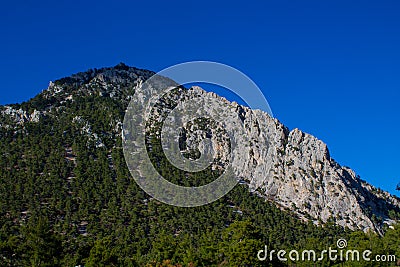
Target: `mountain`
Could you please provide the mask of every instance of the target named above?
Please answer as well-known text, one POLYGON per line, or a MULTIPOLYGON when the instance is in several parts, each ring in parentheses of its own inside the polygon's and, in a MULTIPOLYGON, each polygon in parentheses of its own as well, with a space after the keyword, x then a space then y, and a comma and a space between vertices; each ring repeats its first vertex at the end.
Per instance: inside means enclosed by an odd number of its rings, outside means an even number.
MULTIPOLYGON (((242 118, 250 144, 238 147, 244 156, 239 163, 232 165, 236 170, 237 176, 247 181, 251 190, 259 192, 260 196, 265 198, 283 208, 293 211, 303 218, 313 220, 316 224, 319 221, 326 222, 331 218, 339 225, 355 229, 369 230, 381 232, 384 223, 389 224, 393 222, 389 217, 389 210, 398 211, 400 206, 400 199, 369 184, 358 176, 350 168, 340 166, 335 160, 331 158, 326 144, 309 134, 303 132, 298 129, 290 130, 278 121, 260 110, 253 110, 234 103, 235 111, 242 118)), ((204 94, 214 94, 202 92, 204 94)))
MULTIPOLYGON (((349 168, 341 166, 330 157, 327 145, 313 136, 296 129, 291 131, 277 120, 262 111, 249 109, 236 103, 232 103, 235 113, 240 116, 247 130, 251 145, 239 148, 247 158, 243 158, 236 171, 238 177, 248 182, 251 190, 258 192, 260 196, 265 198, 281 207, 294 211, 302 218, 325 222, 332 218, 338 225, 356 229, 380 231, 384 223, 392 223, 387 213, 391 210, 398 211, 400 206, 400 202, 398 198, 374 187, 361 179, 349 168)), ((43 92, 29 103, 31 111, 21 108, 17 109, 9 106, 3 107, 2 116, 18 126, 26 122, 39 122, 41 117, 52 116, 52 110, 62 108, 69 102, 73 103, 77 97, 83 97, 95 94, 126 103, 130 98, 129 92, 138 89, 143 82, 155 73, 130 67, 122 64, 110 69, 92 70, 50 83, 49 88, 43 92)), ((69 123, 81 123, 85 132, 100 145, 103 145, 101 138, 105 133, 92 132, 89 124, 78 116, 69 123)), ((119 137, 122 120, 117 119, 111 122, 115 128, 109 133, 119 137)), ((210 95, 216 98, 222 98, 214 93, 208 93, 200 88, 195 88, 196 94, 203 95, 210 95)), ((5 129, 12 126, 4 124, 5 129)), ((149 91, 149 96, 156 93, 149 91)))
MULTIPOLYGON (((121 63, 114 67, 89 70, 50 83, 48 88, 27 102, 0 107, 0 151, 2 155, 0 177, 0 226, 0 257, 6 266, 33 264, 44 266, 87 264, 85 266, 106 266, 117 265, 128 266, 161 265, 165 259, 169 263, 189 263, 199 266, 235 265, 234 260, 252 259, 246 266, 257 266, 254 249, 262 249, 265 242, 277 247, 302 246, 314 238, 320 246, 340 236, 355 240, 361 237, 377 241, 379 236, 362 233, 370 231, 385 235, 397 230, 394 226, 400 215, 400 200, 360 179, 350 168, 342 167, 330 157, 327 146, 315 137, 296 129, 291 131, 276 119, 259 110, 253 110, 196 87, 176 91, 180 98, 186 94, 223 100, 232 110, 231 116, 241 118, 250 143, 238 147, 242 154, 233 165, 235 175, 241 182, 230 193, 214 203, 202 207, 182 208, 162 204, 143 192, 131 178, 124 159, 122 148, 122 130, 124 114, 133 95, 140 93, 150 96, 157 92, 139 92, 143 83, 156 73, 150 71, 129 67, 121 63), (239 254, 231 254, 229 247, 233 240, 237 241, 239 254), (245 244, 238 240, 249 240, 245 244)), ((152 136, 153 149, 150 153, 160 172, 171 178, 173 183, 203 182, 213 176, 214 170, 207 174, 189 176, 168 168, 156 137, 152 136)), ((197 132, 184 127, 187 146, 199 143, 193 141, 201 137, 197 132)), ((282 262, 272 261, 273 266, 279 266, 282 262)), ((225 161, 223 152, 219 160, 225 161)), ((164 111, 172 107, 163 106, 164 111)))

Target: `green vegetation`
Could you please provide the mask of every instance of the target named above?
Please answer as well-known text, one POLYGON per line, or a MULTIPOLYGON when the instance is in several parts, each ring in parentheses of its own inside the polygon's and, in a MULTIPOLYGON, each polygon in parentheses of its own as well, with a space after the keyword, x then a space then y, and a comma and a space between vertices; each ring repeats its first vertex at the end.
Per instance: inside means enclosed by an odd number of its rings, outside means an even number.
MULTIPOLYGON (((142 191, 130 176, 124 159, 116 122, 122 121, 126 103, 95 94, 91 96, 77 97, 73 101, 67 101, 63 108, 55 109, 38 123, 26 123, 18 130, 0 128, 0 266, 74 266, 78 265, 93 266, 284 266, 291 263, 282 263, 275 258, 272 262, 260 262, 256 257, 258 251, 267 245, 269 249, 314 249, 320 251, 330 246, 334 247, 338 238, 346 238, 350 246, 359 249, 372 249, 374 253, 384 254, 393 253, 400 259, 400 226, 387 230, 384 237, 352 231, 335 226, 331 221, 323 227, 303 222, 287 211, 283 211, 248 190, 245 185, 239 185, 225 197, 209 205, 195 208, 180 208, 166 205, 152 199, 142 191), (90 130, 97 134, 104 146, 99 146, 99 140, 82 130, 86 122, 90 125, 90 130), (84 122, 74 120, 78 115, 84 122)), ((20 106, 26 110, 49 107, 49 101, 58 102, 56 98, 46 99, 39 97, 20 106)), ((177 173, 160 163, 159 170, 175 182, 182 182, 183 174, 177 173)), ((192 179, 197 182, 207 180, 212 173, 202 173, 192 179)), ((333 262, 323 261, 320 266, 341 265, 339 261, 333 262)), ((296 266, 310 266, 309 262, 300 263, 296 266)))

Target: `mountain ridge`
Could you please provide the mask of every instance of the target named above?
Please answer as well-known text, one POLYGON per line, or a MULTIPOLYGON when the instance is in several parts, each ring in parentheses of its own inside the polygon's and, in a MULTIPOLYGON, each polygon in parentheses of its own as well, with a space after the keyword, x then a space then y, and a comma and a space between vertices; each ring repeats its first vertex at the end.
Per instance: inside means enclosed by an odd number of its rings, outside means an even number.
MULTIPOLYGON (((326 144, 317 138, 298 129, 290 130, 276 119, 261 111, 249 109, 236 103, 232 103, 238 115, 243 116, 247 132, 254 142, 252 146, 241 148, 249 158, 238 165, 246 168, 236 170, 239 177, 247 182, 251 190, 255 192, 265 199, 293 212, 303 219, 312 221, 316 224, 323 224, 332 220, 337 224, 352 229, 370 230, 382 233, 385 224, 393 224, 393 220, 389 215, 390 209, 398 213, 400 206, 400 202, 398 198, 374 187, 361 179, 349 168, 340 166, 336 161, 331 158, 326 144)), ((90 70, 50 82, 49 87, 37 96, 25 103, 1 107, 2 120, 0 124, 1 128, 8 129, 22 127, 26 123, 36 123, 48 116, 53 117, 58 113, 68 109, 68 104, 80 98, 95 95, 121 101, 127 106, 132 95, 146 79, 155 74, 154 72, 136 68, 121 63, 114 67, 90 70)), ((91 137, 100 146, 104 146, 103 138, 108 138, 108 133, 97 133, 91 125, 82 118, 75 116, 71 123, 81 123, 85 133, 91 137)), ((119 136, 122 129, 122 120, 110 122, 113 126, 111 132, 115 137, 119 136)), ((197 93, 211 95, 216 98, 221 98, 213 92, 208 93, 197 89, 197 93)))

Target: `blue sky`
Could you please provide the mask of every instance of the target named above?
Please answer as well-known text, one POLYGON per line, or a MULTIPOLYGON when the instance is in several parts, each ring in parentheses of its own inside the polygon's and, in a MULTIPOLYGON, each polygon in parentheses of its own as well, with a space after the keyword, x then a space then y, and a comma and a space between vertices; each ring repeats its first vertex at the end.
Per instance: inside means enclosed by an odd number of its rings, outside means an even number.
POLYGON ((400 1, 285 1, 126 1, 4 1, 0 10, 0 59, 1 65, 0 104, 19 102, 29 99, 47 87, 49 81, 91 68, 116 65, 119 61, 137 67, 158 71, 173 64, 195 60, 210 60, 230 65, 247 74, 264 92, 275 116, 291 129, 297 127, 320 138, 328 144, 332 155, 340 164, 352 167, 362 178, 383 189, 395 193, 394 187, 400 180, 399 162, 400 132, 399 106, 400 90, 400 1))

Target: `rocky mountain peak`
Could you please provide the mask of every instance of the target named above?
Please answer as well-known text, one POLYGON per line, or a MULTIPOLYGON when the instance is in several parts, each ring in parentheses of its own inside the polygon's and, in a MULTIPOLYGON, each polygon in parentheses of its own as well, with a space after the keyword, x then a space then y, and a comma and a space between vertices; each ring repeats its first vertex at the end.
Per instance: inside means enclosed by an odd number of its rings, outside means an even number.
MULTIPOLYGON (((243 121, 250 144, 239 148, 243 154, 233 165, 237 176, 248 184, 250 190, 281 208, 290 210, 302 219, 312 221, 316 224, 332 221, 339 225, 351 228, 381 232, 384 225, 392 222, 389 216, 390 211, 400 211, 400 202, 398 198, 376 188, 364 181, 351 169, 340 165, 331 158, 327 145, 319 139, 296 128, 291 131, 275 118, 260 110, 253 110, 222 98, 214 93, 207 92, 199 87, 191 87, 193 93, 200 96, 210 95, 221 99, 232 107, 232 112, 243 121)), ((27 122, 36 123, 46 116, 56 119, 60 112, 69 113, 68 107, 84 99, 100 97, 110 99, 125 109, 133 94, 144 93, 136 91, 145 80, 152 76, 154 72, 136 68, 121 63, 113 67, 97 69, 93 69, 51 82, 46 90, 28 102, 18 105, 1 107, 1 115, 0 128, 15 128, 27 122)), ((113 121, 109 122, 111 128, 110 132, 96 132, 87 119, 78 110, 71 117, 71 124, 84 125, 81 132, 94 140, 99 147, 104 147, 103 140, 120 134, 122 118, 113 117, 113 121)))

